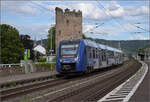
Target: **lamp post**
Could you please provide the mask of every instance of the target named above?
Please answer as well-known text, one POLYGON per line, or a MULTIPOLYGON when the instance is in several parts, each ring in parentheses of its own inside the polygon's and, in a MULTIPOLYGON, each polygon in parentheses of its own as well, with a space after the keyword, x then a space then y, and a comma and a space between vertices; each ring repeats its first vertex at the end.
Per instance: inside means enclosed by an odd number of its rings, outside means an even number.
MULTIPOLYGON (((50 44, 50 50, 51 56, 53 51, 52 50, 53 46, 52 48, 53 44, 52 45, 53 41, 52 43, 53 38, 51 37, 53 37, 52 33, 53 35, 52 29, 50 29, 50 35, 51 33, 50 37, 50 41, 51 39, 50 44)), ((51 28, 55 25, 53 24, 51 24, 51 28)))
MULTIPOLYGON (((52 31, 50 31, 51 35, 51 51, 52 49, 52 31)), ((52 50, 51 52, 51 63, 52 61, 52 50)), ((51 68, 49 69, 52 69, 52 62, 51 64, 51 68)))
MULTIPOLYGON (((53 40, 52 36, 53 37, 52 33, 53 35, 52 28, 50 31, 51 37, 50 46, 51 58, 51 63, 52 61, 52 54, 53 50, 52 52, 53 48, 52 50, 53 46, 52 48, 53 43, 52 45, 52 38, 53 40)), ((51 70, 52 68, 52 62, 50 68, 51 70)), ((51 28, 53 27, 53 24, 51 24, 51 28)))

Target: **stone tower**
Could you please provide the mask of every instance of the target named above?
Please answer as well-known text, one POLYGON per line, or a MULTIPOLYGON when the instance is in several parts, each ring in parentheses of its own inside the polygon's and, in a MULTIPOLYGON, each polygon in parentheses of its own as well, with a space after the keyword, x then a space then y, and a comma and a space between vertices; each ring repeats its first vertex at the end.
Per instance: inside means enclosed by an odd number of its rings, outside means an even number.
POLYGON ((63 10, 60 8, 56 7, 55 9, 56 13, 56 51, 58 46, 58 45, 61 40, 70 39, 81 39, 82 37, 82 13, 81 11, 77 11, 77 13, 75 10, 71 11, 69 9, 65 9, 64 13, 63 10))

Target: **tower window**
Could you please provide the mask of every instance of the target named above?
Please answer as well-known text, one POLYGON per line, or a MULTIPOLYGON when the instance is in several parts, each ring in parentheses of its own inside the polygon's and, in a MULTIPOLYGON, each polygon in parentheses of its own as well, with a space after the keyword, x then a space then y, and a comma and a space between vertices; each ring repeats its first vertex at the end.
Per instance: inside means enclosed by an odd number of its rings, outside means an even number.
POLYGON ((67 25, 69 25, 69 20, 66 21, 67 25))
POLYGON ((59 36, 61 36, 61 30, 59 30, 59 36))

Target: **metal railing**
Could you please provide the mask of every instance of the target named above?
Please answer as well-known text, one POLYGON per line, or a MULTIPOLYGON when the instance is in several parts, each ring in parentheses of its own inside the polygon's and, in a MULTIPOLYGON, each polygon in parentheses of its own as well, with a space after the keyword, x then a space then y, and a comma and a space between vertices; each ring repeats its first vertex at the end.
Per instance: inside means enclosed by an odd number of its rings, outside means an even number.
MULTIPOLYGON (((21 66, 21 68, 24 64, 22 61, 21 63, 11 64, 0 64, 0 67, 8 67, 17 66, 21 66)), ((56 62, 48 62, 46 63, 56 64, 56 62)), ((41 63, 43 62, 34 62, 36 64, 41 63)))
POLYGON ((15 64, 0 64, 0 67, 6 67, 17 66, 21 66, 21 64, 19 63, 15 64))

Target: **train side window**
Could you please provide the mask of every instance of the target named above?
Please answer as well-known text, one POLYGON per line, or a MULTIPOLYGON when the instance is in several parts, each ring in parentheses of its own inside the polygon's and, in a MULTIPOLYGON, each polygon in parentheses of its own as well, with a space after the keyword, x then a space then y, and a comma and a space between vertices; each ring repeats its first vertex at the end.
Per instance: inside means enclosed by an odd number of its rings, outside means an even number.
POLYGON ((97 47, 95 50, 95 58, 97 58, 97 47))
POLYGON ((88 58, 91 58, 91 48, 89 48, 90 57, 88 58))
POLYGON ((102 59, 104 62, 106 59, 106 51, 104 49, 102 55, 103 56, 102 59))
POLYGON ((91 51, 91 47, 88 47, 88 58, 91 58, 92 56, 91 51))
POLYGON ((90 58, 92 58, 92 48, 90 46, 90 58))
POLYGON ((100 60, 100 50, 98 50, 98 57, 100 60))
POLYGON ((86 56, 86 46, 84 49, 84 56, 86 56))
POLYGON ((99 50, 99 59, 102 60, 101 50, 99 50))
POLYGON ((95 58, 95 51, 93 47, 93 58, 95 58))
POLYGON ((101 60, 101 50, 99 50, 99 56, 101 60))
POLYGON ((90 57, 89 48, 90 47, 87 47, 88 53, 88 59, 90 57))
POLYGON ((92 48, 90 48, 90 58, 92 58, 92 48))
POLYGON ((96 48, 95 50, 95 59, 96 57, 96 48))
POLYGON ((103 49, 102 55, 102 59, 104 62, 104 51, 103 49))

